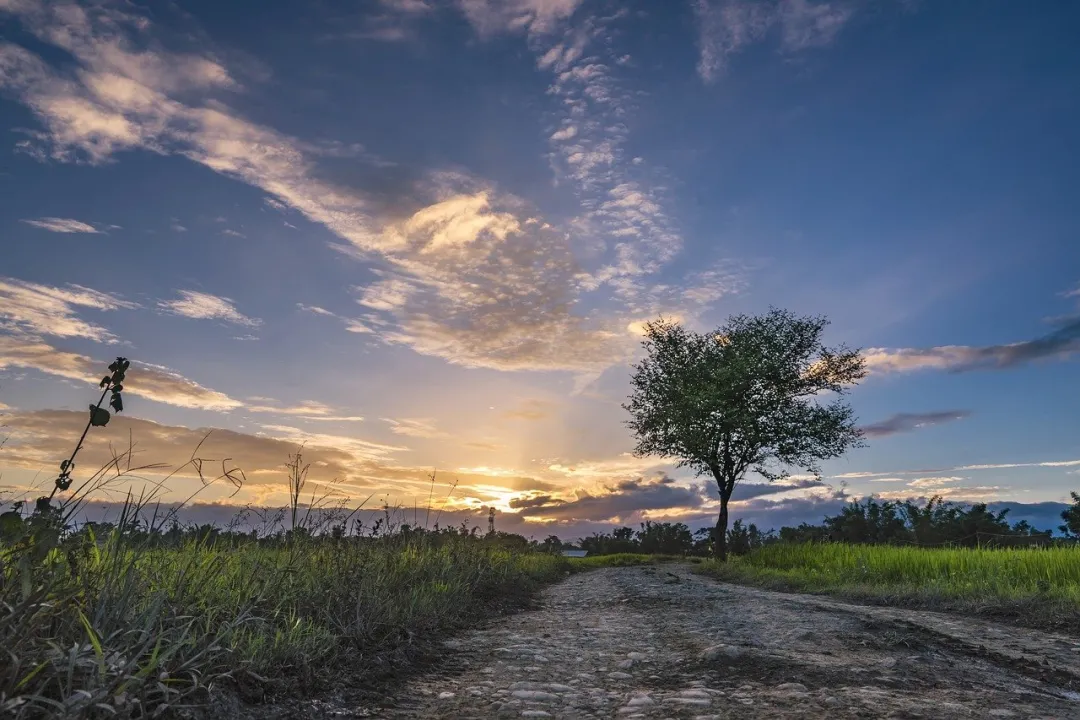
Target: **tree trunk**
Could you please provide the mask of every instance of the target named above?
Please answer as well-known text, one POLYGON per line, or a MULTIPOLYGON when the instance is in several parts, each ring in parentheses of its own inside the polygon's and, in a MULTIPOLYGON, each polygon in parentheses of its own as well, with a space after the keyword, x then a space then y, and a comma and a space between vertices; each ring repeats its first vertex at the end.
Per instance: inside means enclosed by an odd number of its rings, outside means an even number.
POLYGON ((728 558, 727 554, 728 499, 725 495, 722 487, 720 493, 721 506, 716 525, 714 537, 715 551, 718 558, 721 562, 726 562, 728 558))

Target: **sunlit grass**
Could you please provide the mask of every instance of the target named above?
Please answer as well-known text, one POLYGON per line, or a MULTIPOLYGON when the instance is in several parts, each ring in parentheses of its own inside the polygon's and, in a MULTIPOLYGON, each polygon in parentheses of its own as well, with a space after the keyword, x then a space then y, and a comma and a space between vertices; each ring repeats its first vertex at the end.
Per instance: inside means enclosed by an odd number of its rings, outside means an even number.
POLYGON ((160 547, 129 528, 115 530, 100 538, 86 533, 37 551, 32 538, 0 546, 0 643, 5 655, 0 667, 0 715, 12 717, 126 715, 208 701, 211 687, 224 687, 258 696, 313 687, 346 675, 361 684, 370 674, 390 670, 433 648, 447 633, 482 614, 523 601, 535 588, 566 573, 565 559, 553 555, 505 550, 479 539, 447 535, 415 539, 304 537, 278 543, 212 543, 190 538, 170 547, 160 547))
POLYGON ((1011 615, 1033 624, 1080 627, 1080 546, 1011 549, 935 548, 837 544, 777 544, 766 546, 724 564, 710 561, 702 566, 706 572, 728 580, 758 584, 778 589, 832 593, 860 599, 908 605, 975 610, 991 614, 1011 615), (1039 607, 1052 610, 1052 617, 1021 617, 1039 607))

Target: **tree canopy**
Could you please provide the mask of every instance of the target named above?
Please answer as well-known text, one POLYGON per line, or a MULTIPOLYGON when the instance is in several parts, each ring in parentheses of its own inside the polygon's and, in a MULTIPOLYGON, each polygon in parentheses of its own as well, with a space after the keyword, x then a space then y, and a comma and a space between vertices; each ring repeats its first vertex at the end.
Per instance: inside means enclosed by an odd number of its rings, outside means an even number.
POLYGON ((820 460, 835 457, 862 441, 852 410, 842 397, 848 388, 867 374, 860 351, 823 346, 822 334, 829 321, 821 317, 800 317, 788 311, 773 308, 763 315, 737 315, 712 333, 694 333, 680 324, 663 318, 645 325, 645 358, 633 368, 631 397, 624 407, 631 415, 628 425, 636 438, 635 455, 671 458, 677 465, 716 479, 721 502, 715 535, 717 555, 726 559, 727 504, 737 482, 752 470, 773 481, 787 476, 790 467, 818 474, 820 460))

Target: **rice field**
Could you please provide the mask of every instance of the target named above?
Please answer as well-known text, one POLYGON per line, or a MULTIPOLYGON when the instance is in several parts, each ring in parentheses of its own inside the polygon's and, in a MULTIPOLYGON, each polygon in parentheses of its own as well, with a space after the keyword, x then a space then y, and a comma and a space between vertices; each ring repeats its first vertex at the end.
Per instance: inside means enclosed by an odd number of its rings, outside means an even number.
POLYGON ((953 609, 1011 618, 1023 624, 1080 629, 1080 547, 1070 545, 1041 548, 993 549, 965 548, 924 548, 903 546, 830 544, 776 544, 768 545, 724 564, 709 562, 703 566, 705 572, 729 580, 785 590, 835 594, 857 600, 939 609, 953 609))

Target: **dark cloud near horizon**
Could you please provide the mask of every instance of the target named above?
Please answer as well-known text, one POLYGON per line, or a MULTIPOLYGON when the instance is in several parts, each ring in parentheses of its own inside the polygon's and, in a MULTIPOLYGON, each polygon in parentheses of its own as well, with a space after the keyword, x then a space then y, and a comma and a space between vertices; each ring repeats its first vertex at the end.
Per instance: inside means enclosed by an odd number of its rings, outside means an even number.
MULTIPOLYGON (((708 482, 686 486, 678 485, 675 479, 665 475, 657 479, 625 480, 607 487, 608 492, 603 494, 582 494, 574 499, 561 499, 549 494, 540 494, 511 500, 509 504, 524 517, 539 517, 564 521, 598 521, 636 517, 643 511, 677 510, 683 512, 701 507, 708 502, 719 498, 715 484, 708 482)), ((788 483, 742 483, 737 485, 731 501, 740 502, 793 490, 824 487, 817 479, 800 478, 788 483)))
POLYGON ((894 350, 877 350, 869 353, 867 359, 871 370, 887 372, 907 371, 928 368, 942 369, 954 374, 978 370, 998 370, 1014 368, 1027 363, 1045 359, 1063 359, 1080 352, 1080 313, 1055 319, 1056 329, 1046 335, 1027 341, 978 347, 974 346, 942 346, 926 348, 909 348, 894 350))
POLYGON ((897 413, 883 421, 864 426, 860 428, 867 437, 878 438, 915 430, 927 426, 940 424, 970 417, 971 412, 967 410, 948 410, 924 413, 897 413))
MULTIPOLYGON (((773 495, 794 490, 830 487, 818 479, 801 477, 790 479, 785 482, 741 482, 736 485, 731 498, 731 502, 741 502, 764 496, 773 495)), ((707 480, 703 482, 703 492, 713 501, 719 500, 719 493, 715 482, 707 480)))
POLYGON ((973 356, 968 364, 952 368, 953 373, 982 368, 1004 369, 1037 360, 1080 351, 1080 315, 1072 315, 1055 320, 1058 329, 1041 337, 1020 343, 973 348, 973 356))
POLYGON ((541 517, 561 520, 599 521, 630 516, 643 511, 693 508, 702 506, 707 499, 702 487, 696 485, 688 487, 676 485, 672 479, 665 476, 658 480, 625 480, 609 487, 607 493, 595 495, 583 493, 573 500, 559 499, 549 495, 543 495, 513 499, 509 506, 519 510, 522 517, 541 517))

